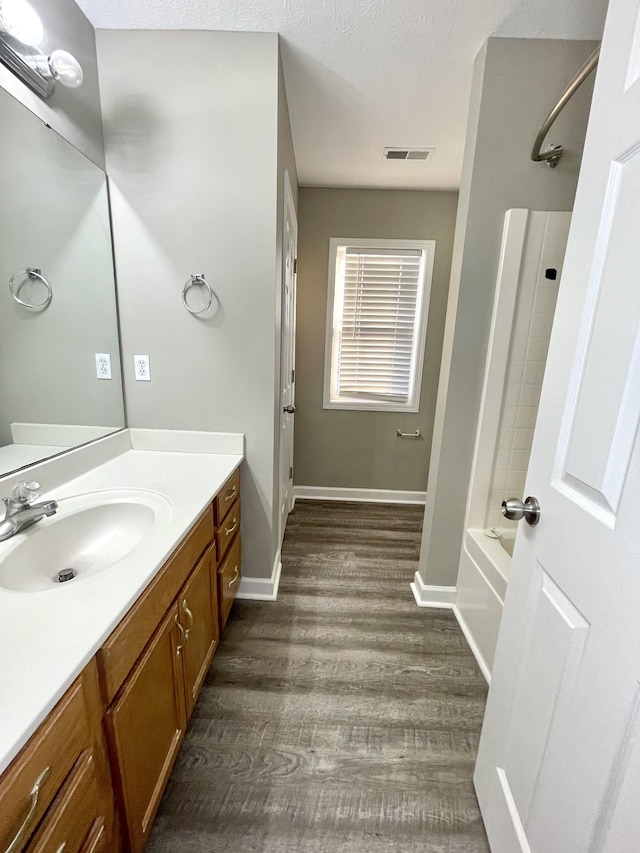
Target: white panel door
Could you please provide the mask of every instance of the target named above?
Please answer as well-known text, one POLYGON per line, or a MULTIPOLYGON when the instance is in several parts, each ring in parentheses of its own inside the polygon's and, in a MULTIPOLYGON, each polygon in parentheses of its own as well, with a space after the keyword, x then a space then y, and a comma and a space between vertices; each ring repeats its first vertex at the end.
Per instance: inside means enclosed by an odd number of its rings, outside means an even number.
POLYGON ((280 431, 280 520, 279 543, 281 544, 285 531, 287 519, 293 505, 293 453, 295 398, 295 332, 296 286, 297 222, 288 172, 285 172, 283 240, 281 347, 281 396, 280 431))
POLYGON ((575 207, 569 238, 526 488, 541 504, 540 523, 533 528, 520 521, 474 780, 493 853, 595 853, 640 851, 640 442, 638 434, 640 402, 640 0, 611 0, 575 207))

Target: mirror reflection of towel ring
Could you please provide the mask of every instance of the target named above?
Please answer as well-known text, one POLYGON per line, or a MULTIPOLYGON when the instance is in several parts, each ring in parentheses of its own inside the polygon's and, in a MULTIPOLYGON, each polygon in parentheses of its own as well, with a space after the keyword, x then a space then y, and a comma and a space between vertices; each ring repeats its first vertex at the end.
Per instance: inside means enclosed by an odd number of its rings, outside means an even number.
POLYGON ((16 302, 27 309, 41 311, 46 309, 52 301, 53 295, 51 286, 40 270, 35 268, 28 268, 15 274, 9 279, 9 288, 11 295, 16 302), (44 285, 47 291, 47 295, 45 299, 42 303, 35 304, 24 301, 18 295, 23 284, 28 280, 34 280, 39 279, 44 285), (14 282, 18 277, 24 277, 21 282, 14 290, 14 282))
MULTIPOLYGON (((207 312, 211 306, 214 296, 213 290, 203 274, 192 274, 189 279, 184 285, 182 293, 182 300, 186 309, 194 316, 201 315, 207 312), (205 287, 208 293, 208 300, 206 306, 200 310, 195 310, 190 307, 187 301, 187 293, 193 286, 201 286, 205 287)), ((216 301, 219 301, 216 295, 216 301)))

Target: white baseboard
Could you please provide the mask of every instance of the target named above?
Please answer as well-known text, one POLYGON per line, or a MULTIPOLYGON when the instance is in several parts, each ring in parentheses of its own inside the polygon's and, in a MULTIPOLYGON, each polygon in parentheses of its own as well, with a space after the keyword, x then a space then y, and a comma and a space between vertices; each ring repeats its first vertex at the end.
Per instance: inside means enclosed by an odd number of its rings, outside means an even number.
POLYGON ((264 578, 242 577, 236 599, 274 601, 277 600, 277 596, 282 566, 280 549, 278 549, 275 559, 272 573, 270 578, 264 578))
POLYGON ((465 620, 457 606, 453 605, 453 612, 469 646, 487 683, 491 684, 491 671, 484 658, 465 620))
POLYGON ((317 486, 294 486, 294 499, 303 500, 373 502, 405 504, 426 504, 426 492, 378 489, 340 488, 317 486))
POLYGON ((452 609, 456 599, 456 586, 437 586, 425 585, 418 571, 416 571, 413 581, 410 586, 417 604, 422 607, 443 608, 452 609))

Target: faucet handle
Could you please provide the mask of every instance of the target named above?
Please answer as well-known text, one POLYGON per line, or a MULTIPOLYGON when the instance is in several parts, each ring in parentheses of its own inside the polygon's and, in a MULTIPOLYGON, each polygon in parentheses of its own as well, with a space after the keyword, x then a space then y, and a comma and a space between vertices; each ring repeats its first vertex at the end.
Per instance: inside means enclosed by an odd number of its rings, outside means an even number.
POLYGON ((29 504, 37 499, 41 493, 41 487, 39 483, 35 481, 30 481, 22 480, 15 485, 11 492, 10 500, 17 503, 25 504, 29 504))

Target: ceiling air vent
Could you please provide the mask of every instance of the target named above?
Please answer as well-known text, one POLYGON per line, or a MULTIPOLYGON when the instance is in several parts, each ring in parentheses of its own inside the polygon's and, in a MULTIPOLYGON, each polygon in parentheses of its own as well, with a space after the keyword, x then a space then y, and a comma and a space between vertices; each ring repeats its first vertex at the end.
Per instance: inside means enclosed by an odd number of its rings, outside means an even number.
POLYGON ((388 160, 404 160, 425 161, 433 154, 434 148, 399 148, 384 148, 384 158, 388 160))

